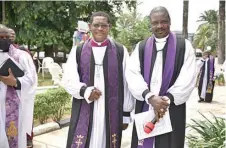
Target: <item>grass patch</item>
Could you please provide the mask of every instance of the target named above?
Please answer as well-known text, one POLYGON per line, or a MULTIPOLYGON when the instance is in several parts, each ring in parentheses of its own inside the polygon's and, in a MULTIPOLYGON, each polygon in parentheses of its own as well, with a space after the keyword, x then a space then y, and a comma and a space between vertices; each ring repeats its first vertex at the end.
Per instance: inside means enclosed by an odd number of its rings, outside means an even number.
POLYGON ((44 78, 42 77, 42 73, 38 73, 38 86, 52 86, 53 84, 52 77, 50 73, 45 73, 44 78))

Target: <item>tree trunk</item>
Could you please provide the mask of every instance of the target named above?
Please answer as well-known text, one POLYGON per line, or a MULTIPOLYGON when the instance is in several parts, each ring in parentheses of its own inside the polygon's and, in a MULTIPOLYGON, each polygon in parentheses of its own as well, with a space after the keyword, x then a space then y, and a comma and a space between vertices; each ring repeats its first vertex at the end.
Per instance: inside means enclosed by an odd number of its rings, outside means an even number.
POLYGON ((64 53, 63 63, 66 63, 67 59, 66 58, 66 53, 67 55, 66 51, 63 51, 64 53))
POLYGON ((225 1, 219 1, 219 16, 218 25, 219 23, 218 28, 218 48, 217 52, 218 58, 218 64, 223 64, 225 59, 225 1))
POLYGON ((55 57, 57 57, 58 51, 58 46, 57 45, 53 45, 54 49, 55 57))
POLYGON ((5 24, 5 2, 6 1, 2 0, 2 24, 5 24))
POLYGON ((29 38, 28 43, 28 50, 31 51, 31 40, 29 38))
POLYGON ((52 57, 53 59, 53 53, 54 53, 53 49, 53 45, 44 45, 45 57, 52 57))
POLYGON ((183 31, 183 36, 186 38, 188 38, 188 15, 189 5, 189 1, 187 0, 188 1, 183 1, 183 29, 182 33, 183 31))

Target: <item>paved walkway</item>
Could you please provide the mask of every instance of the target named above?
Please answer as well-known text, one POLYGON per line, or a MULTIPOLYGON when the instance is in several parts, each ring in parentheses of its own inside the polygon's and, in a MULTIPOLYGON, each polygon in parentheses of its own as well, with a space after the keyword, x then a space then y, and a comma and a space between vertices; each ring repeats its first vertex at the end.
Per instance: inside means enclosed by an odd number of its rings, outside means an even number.
MULTIPOLYGON (((201 116, 199 115, 198 111, 208 116, 212 116, 207 112, 211 112, 213 113, 217 116, 221 116, 225 115, 226 101, 226 87, 215 87, 214 94, 214 98, 212 103, 197 103, 198 97, 197 92, 197 88, 195 88, 190 98, 187 103, 187 122, 188 122, 192 121, 189 119, 194 118, 200 119, 201 116)), ((65 148, 66 146, 66 141, 67 137, 68 127, 49 133, 34 137, 34 148, 65 148)), ((123 132, 123 137, 122 148, 129 148, 129 145, 131 137, 131 131, 132 127, 130 125, 129 128, 123 132)))

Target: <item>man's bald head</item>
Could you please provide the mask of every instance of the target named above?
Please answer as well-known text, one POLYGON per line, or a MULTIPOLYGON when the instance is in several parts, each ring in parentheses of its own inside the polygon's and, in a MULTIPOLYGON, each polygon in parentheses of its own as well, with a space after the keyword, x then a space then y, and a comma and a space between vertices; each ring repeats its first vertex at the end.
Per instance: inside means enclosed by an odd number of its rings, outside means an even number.
POLYGON ((8 38, 9 36, 9 31, 7 27, 1 24, 0 25, 0 38, 8 38))
POLYGON ((8 29, 5 25, 1 24, 0 25, 0 32, 4 31, 2 30, 7 30, 8 29))
POLYGON ((8 29, 9 33, 9 38, 13 43, 15 41, 16 35, 14 30, 10 28, 8 29))

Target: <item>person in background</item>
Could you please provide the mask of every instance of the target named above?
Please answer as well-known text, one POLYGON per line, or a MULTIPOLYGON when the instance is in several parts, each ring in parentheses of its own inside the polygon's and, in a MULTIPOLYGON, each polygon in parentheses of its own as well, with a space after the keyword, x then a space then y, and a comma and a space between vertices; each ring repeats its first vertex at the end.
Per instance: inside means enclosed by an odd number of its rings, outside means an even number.
POLYGON ((77 46, 79 44, 83 43, 90 38, 91 38, 90 33, 88 26, 88 23, 82 21, 78 21, 78 26, 76 30, 73 35, 73 46, 77 46))
POLYGON ((27 139, 26 137, 27 133, 31 135, 32 127, 33 116, 34 102, 35 94, 37 86, 37 77, 33 61, 30 55, 26 52, 18 49, 14 47, 13 43, 9 35, 10 34, 9 29, 5 26, 0 24, 0 61, 3 62, 9 58, 13 60, 13 62, 17 64, 22 71, 24 72, 24 76, 20 77, 15 77, 10 68, 8 71, 10 75, 6 76, 0 76, 0 136, 0 148, 27 148, 27 139))
POLYGON ((202 101, 208 102, 212 102, 213 95, 215 82, 214 79, 215 68, 214 63, 215 63, 215 59, 211 54, 210 50, 205 50, 203 53, 203 58, 198 62, 196 63, 200 63, 199 66, 200 67, 199 73, 197 79, 198 89, 198 93, 200 100, 199 98, 198 102, 204 102, 202 101))
MULTIPOLYGON (((12 42, 14 47, 18 49, 22 50, 30 54, 31 56, 31 53, 28 49, 23 46, 19 46, 21 45, 15 43, 16 38, 16 34, 14 30, 10 28, 8 29, 9 31, 9 38, 12 42)), ((33 146, 33 141, 32 143, 33 137, 33 128, 31 133, 27 133, 27 146, 28 148, 32 148, 33 146)), ((36 71, 37 71, 37 67, 35 66, 36 67, 36 71)))

